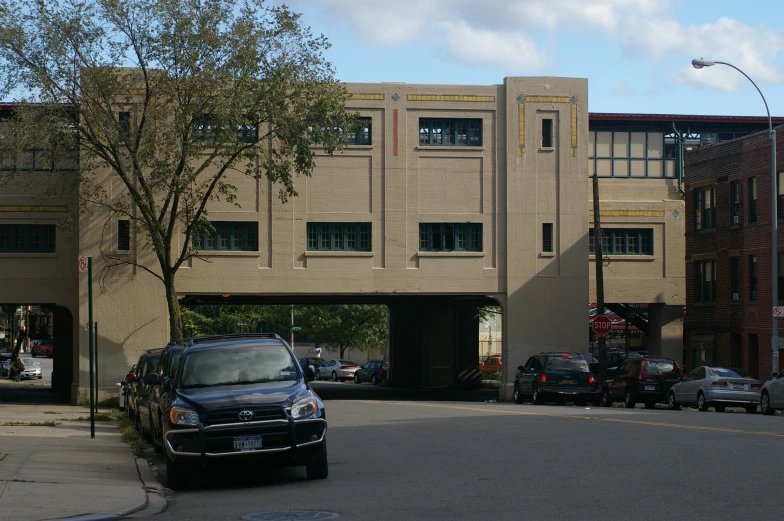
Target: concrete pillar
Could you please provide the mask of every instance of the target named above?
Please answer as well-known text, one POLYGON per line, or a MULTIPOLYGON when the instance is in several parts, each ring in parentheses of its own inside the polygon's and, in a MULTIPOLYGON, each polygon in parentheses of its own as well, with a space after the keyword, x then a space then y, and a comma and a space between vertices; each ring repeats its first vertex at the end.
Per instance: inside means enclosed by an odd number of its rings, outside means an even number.
POLYGON ((683 363, 683 306, 670 306, 663 304, 650 304, 648 308, 649 334, 649 352, 651 356, 659 356, 676 360, 681 366, 683 363))
POLYGON ((389 306, 390 316, 390 384, 401 387, 414 387, 421 384, 422 379, 422 366, 421 359, 423 348, 423 311, 422 306, 406 304, 393 304, 389 306))
MULTIPOLYGON (((71 386, 74 382, 74 349, 75 345, 74 336, 73 315, 70 310, 62 306, 56 306, 52 309, 53 315, 53 342, 54 346, 53 355, 53 371, 51 384, 52 390, 61 395, 66 400, 73 401, 71 386)), ((43 375, 44 379, 48 379, 50 375, 43 375)))

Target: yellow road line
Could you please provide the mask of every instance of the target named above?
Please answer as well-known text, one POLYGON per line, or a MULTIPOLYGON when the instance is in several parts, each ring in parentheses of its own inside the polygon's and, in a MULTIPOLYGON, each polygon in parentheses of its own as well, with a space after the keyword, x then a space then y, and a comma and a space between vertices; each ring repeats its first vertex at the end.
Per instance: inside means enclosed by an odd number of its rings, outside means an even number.
POLYGON ((611 422, 683 429, 743 434, 778 437, 784 437, 784 433, 769 432, 706 426, 688 425, 653 421, 637 420, 580 415, 545 413, 514 410, 502 410, 463 406, 434 404, 411 402, 387 402, 360 400, 357 402, 369 404, 380 404, 447 409, 473 411, 493 414, 566 418, 604 421, 611 422))

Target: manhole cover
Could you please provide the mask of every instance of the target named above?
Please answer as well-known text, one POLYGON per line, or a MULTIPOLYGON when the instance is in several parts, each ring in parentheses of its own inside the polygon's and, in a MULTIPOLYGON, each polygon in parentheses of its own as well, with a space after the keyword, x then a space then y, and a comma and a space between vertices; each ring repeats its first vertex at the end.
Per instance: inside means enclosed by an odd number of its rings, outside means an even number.
POLYGON ((334 519, 341 516, 337 513, 321 511, 273 511, 269 512, 261 512, 244 515, 241 519, 248 521, 301 521, 301 520, 316 521, 334 519))

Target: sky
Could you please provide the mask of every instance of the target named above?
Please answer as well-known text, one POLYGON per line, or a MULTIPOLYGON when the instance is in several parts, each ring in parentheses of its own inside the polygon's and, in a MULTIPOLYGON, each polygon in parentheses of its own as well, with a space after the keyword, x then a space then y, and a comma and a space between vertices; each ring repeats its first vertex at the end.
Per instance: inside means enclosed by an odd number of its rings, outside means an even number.
POLYGON ((303 15, 303 21, 314 33, 326 35, 333 46, 326 52, 341 81, 487 85, 500 84, 509 76, 548 76, 588 78, 589 82, 589 112, 599 112, 765 116, 765 105, 751 83, 738 72, 722 64, 696 71, 690 66, 692 57, 728 62, 741 69, 755 81, 767 99, 772 116, 784 116, 784 2, 780 0, 498 0, 286 0, 287 5, 303 15))

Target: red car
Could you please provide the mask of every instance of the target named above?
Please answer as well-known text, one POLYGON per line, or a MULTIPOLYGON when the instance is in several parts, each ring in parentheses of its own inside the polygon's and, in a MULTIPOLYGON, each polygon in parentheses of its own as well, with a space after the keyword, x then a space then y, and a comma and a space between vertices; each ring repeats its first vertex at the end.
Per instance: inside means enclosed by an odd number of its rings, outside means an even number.
POLYGON ((502 366, 501 355, 492 355, 487 357, 484 361, 479 361, 479 370, 484 374, 493 374, 502 371, 502 366))
POLYGON ((31 346, 31 353, 33 357, 40 356, 44 356, 49 358, 53 358, 53 344, 52 339, 43 339, 31 346))

